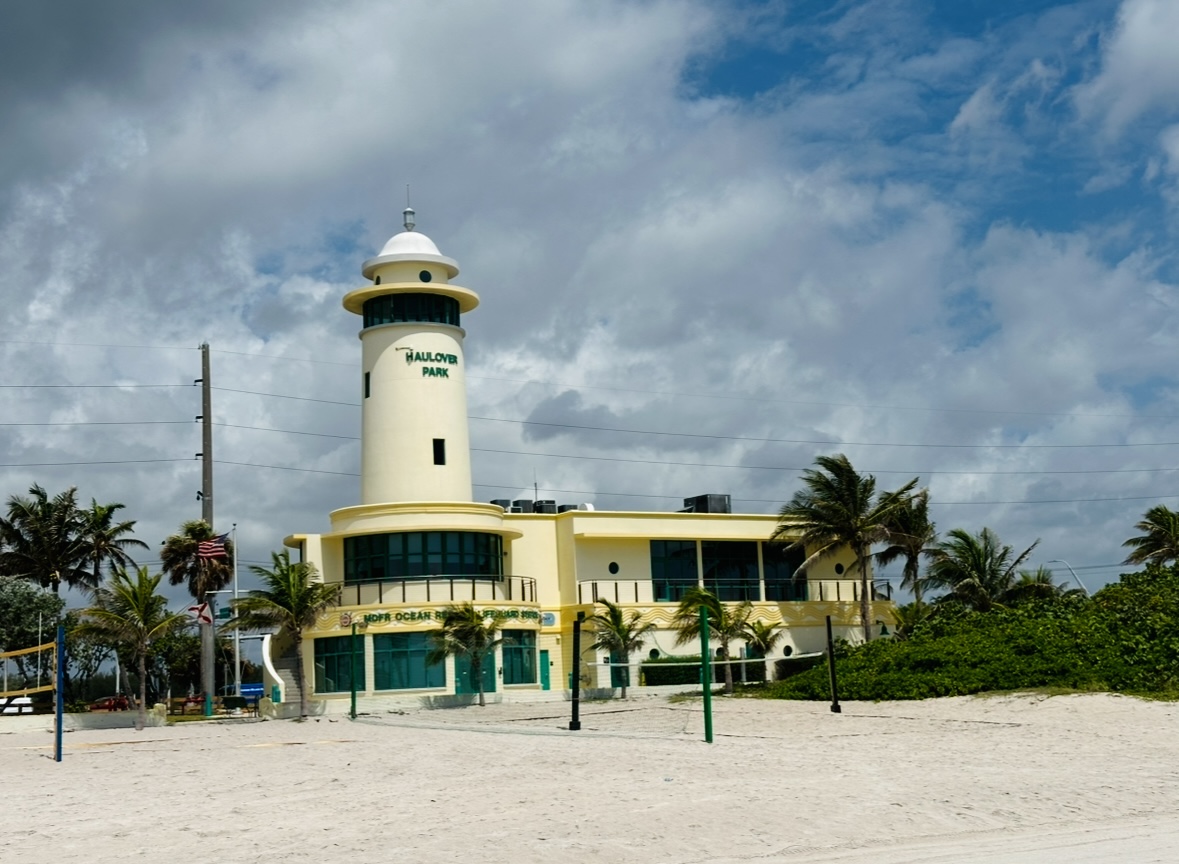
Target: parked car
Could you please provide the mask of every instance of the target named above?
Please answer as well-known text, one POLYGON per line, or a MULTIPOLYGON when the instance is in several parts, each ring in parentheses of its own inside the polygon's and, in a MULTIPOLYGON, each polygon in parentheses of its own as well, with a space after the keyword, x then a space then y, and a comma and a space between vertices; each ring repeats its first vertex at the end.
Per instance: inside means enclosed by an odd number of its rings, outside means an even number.
POLYGON ((91 711, 124 711, 129 710, 130 705, 128 699, 124 696, 116 695, 101 698, 91 703, 89 707, 91 711))

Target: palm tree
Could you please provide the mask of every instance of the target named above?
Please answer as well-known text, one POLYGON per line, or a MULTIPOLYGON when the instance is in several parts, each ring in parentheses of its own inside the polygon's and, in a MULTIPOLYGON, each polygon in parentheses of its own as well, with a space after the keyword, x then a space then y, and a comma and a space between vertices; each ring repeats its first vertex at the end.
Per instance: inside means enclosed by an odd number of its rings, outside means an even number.
POLYGON ((904 641, 911 638, 916 627, 934 614, 934 608, 927 604, 915 602, 895 608, 894 614, 895 618, 894 638, 899 641, 904 641))
POLYGON ((225 540, 225 555, 212 558, 202 558, 197 554, 200 542, 216 539, 213 529, 204 520, 194 520, 183 523, 180 532, 169 536, 165 541, 160 554, 163 573, 168 576, 170 585, 187 584, 189 592, 199 604, 207 601, 209 592, 221 590, 232 580, 232 566, 233 546, 230 540, 225 540))
POLYGON ((1051 600, 1083 594, 1079 589, 1070 589, 1067 583, 1056 583, 1052 569, 1043 565, 1032 571, 1020 570, 1009 588, 1000 595, 999 599, 1002 604, 1014 604, 1034 600, 1051 600))
POLYGON ((426 662, 431 665, 444 662, 447 657, 467 658, 470 665, 470 674, 477 687, 478 703, 481 707, 485 706, 482 672, 484 662, 505 639, 495 637, 501 626, 501 619, 493 616, 486 617, 469 602, 460 605, 447 607, 441 612, 441 628, 428 633, 432 648, 428 653, 426 662))
POLYGON ((188 625, 190 619, 186 615, 168 611, 166 598, 156 592, 163 574, 149 575, 146 567, 137 568, 134 581, 125 568, 115 567, 109 586, 96 589, 94 605, 82 611, 83 623, 76 629, 75 633, 101 638, 122 646, 133 653, 136 659, 139 683, 138 714, 135 728, 142 729, 146 724, 146 663, 151 644, 158 638, 188 625))
POLYGON ((901 588, 913 591, 916 604, 922 604, 922 582, 920 572, 921 557, 932 558, 938 537, 935 524, 929 518, 929 489, 923 489, 910 498, 901 506, 893 510, 887 525, 888 536, 885 542, 890 545, 875 555, 875 562, 881 566, 886 566, 900 559, 904 560, 901 588))
POLYGON ((124 536, 133 533, 136 522, 132 520, 114 523, 114 515, 126 505, 119 503, 99 504, 93 498, 90 509, 81 512, 84 525, 82 534, 88 547, 88 557, 93 568, 93 584, 100 584, 102 564, 107 561, 114 567, 134 567, 135 563, 127 552, 130 547, 149 549, 148 545, 139 539, 124 536))
MULTIPOLYGON (((717 640, 719 658, 724 663, 725 675, 725 692, 731 694, 733 690, 733 678, 729 650, 729 643, 744 637, 753 606, 747 601, 736 604, 724 605, 714 593, 699 587, 692 587, 685 590, 671 624, 677 631, 677 646, 701 639, 700 608, 705 607, 708 613, 708 633, 717 640)), ((711 682, 703 682, 705 686, 710 686, 711 682)))
POLYGON ((656 628, 654 622, 642 622, 642 613, 633 610, 628 618, 621 608, 607 600, 601 599, 597 601, 604 606, 603 610, 592 615, 587 619, 596 640, 590 645, 590 650, 604 650, 609 652, 612 664, 620 660, 624 665, 622 671, 621 698, 625 700, 629 681, 629 665, 631 653, 639 650, 646 641, 644 637, 656 628))
POLYGON ((72 487, 50 499, 44 488, 34 484, 29 490, 29 498, 13 495, 8 499, 6 518, 0 520, 0 573, 30 580, 58 594, 62 582, 71 588, 94 589, 99 584, 87 567, 88 549, 84 537, 84 520, 77 507, 76 488, 72 487))
MULTIPOLYGON (((207 602, 209 593, 223 589, 231 581, 233 573, 232 565, 233 545, 227 538, 224 544, 224 554, 216 557, 202 557, 199 553, 199 543, 217 538, 211 526, 201 519, 183 523, 180 533, 167 537, 160 555, 162 568, 172 585, 187 583, 188 590, 199 605, 207 602)), ((214 685, 214 642, 212 625, 205 624, 200 627, 201 643, 201 690, 211 695, 214 685)))
POLYGON ((804 549, 809 554, 797 570, 804 572, 817 561, 834 556, 845 548, 850 548, 860 575, 860 616, 865 641, 871 640, 872 626, 870 606, 871 592, 868 574, 871 546, 889 539, 889 527, 896 511, 905 506, 918 480, 914 478, 896 491, 876 494, 876 479, 871 475, 859 475, 844 454, 816 457, 817 470, 811 468, 803 472, 804 487, 778 513, 779 523, 770 538, 804 549))
MULTIPOLYGON (((776 626, 759 620, 747 621, 744 632, 747 648, 747 656, 757 659, 764 659, 769 657, 774 648, 785 635, 784 631, 776 626)), ((766 671, 763 667, 763 677, 766 671)), ((758 680, 765 680, 764 677, 758 680)))
POLYGON ((976 536, 963 529, 954 529, 937 546, 934 560, 928 568, 926 580, 929 585, 949 589, 951 597, 978 611, 987 611, 996 605, 1002 605, 1006 595, 1016 584, 1017 571, 1039 543, 1038 539, 1020 554, 1014 555, 1013 547, 1001 544, 997 535, 986 526, 976 536))
POLYGON ((1162 505, 1157 505, 1146 512, 1142 521, 1135 525, 1136 529, 1143 532, 1142 536, 1133 537, 1125 541, 1122 545, 1133 549, 1123 563, 1128 564, 1143 564, 1156 563, 1162 565, 1179 560, 1179 514, 1162 505))
MULTIPOLYGON (((338 602, 339 585, 326 584, 315 579, 317 571, 313 564, 305 562, 291 563, 288 550, 272 554, 272 568, 252 564, 250 570, 261 582, 264 588, 249 591, 247 595, 233 602, 234 616, 222 626, 222 630, 276 628, 284 629, 291 635, 297 651, 302 645, 304 632, 315 624, 320 615, 338 602)), ((309 716, 309 693, 304 681, 302 657, 294 666, 296 683, 300 690, 300 718, 309 716)))

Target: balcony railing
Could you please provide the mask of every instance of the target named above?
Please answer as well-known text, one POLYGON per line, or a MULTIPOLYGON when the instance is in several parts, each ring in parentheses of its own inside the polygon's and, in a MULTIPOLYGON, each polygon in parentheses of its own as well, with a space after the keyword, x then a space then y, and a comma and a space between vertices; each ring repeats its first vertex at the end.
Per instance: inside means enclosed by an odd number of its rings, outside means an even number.
MULTIPOLYGON (((727 582, 714 580, 706 581, 703 587, 715 593, 723 602, 826 602, 858 602, 860 598, 860 585, 859 580, 799 580, 791 582, 768 582, 763 585, 750 581, 727 582)), ((678 603, 689 588, 698 587, 693 584, 644 580, 592 580, 578 583, 578 603, 586 604, 605 599, 617 604, 631 603, 636 604, 678 603)), ((882 580, 871 583, 871 600, 891 600, 891 584, 882 580)))
POLYGON ((531 603, 537 603, 536 580, 528 577, 514 576, 500 576, 439 575, 435 576, 362 581, 341 584, 340 605, 364 605, 424 603, 506 602, 531 603))

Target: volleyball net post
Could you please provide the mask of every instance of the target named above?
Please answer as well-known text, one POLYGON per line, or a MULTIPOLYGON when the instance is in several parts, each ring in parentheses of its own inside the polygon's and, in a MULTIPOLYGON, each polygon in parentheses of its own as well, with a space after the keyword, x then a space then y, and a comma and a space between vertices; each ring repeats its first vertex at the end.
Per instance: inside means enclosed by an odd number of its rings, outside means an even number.
POLYGON ((700 609, 701 668, 701 675, 702 681, 705 743, 713 743, 712 708, 712 674, 709 641, 709 619, 707 607, 702 605, 700 609))
POLYGON ((64 685, 65 663, 65 635, 64 626, 59 624, 57 630, 55 652, 56 669, 55 680, 55 736, 54 759, 59 764, 62 760, 62 746, 64 714, 64 685))
POLYGON ((833 632, 831 618, 829 614, 826 618, 827 648, 827 653, 831 699, 830 712, 835 713, 842 713, 838 698, 833 632))

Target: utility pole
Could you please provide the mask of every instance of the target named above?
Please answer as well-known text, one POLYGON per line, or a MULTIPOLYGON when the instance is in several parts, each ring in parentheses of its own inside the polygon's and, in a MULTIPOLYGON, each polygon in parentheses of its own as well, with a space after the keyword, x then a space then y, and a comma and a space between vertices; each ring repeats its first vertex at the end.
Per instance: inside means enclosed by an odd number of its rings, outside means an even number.
MULTIPOLYGON (((214 525, 213 486, 212 406, 210 353, 209 344, 205 342, 200 345, 202 374, 199 380, 202 386, 202 453, 202 487, 200 495, 202 506, 202 520, 212 529, 214 525)), ((212 700, 215 688, 215 651, 213 625, 201 623, 200 627, 201 645, 201 684, 205 697, 205 716, 212 715, 212 700)))

